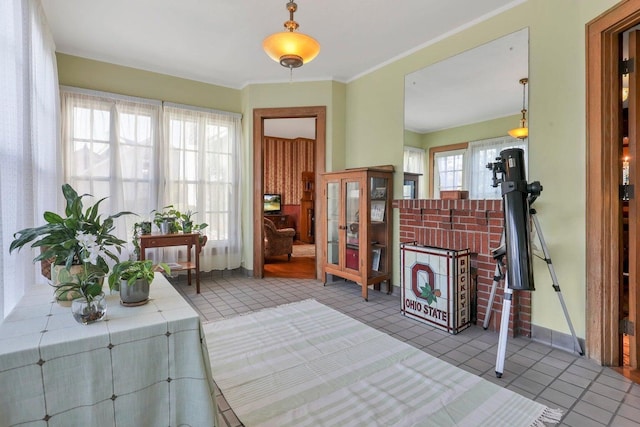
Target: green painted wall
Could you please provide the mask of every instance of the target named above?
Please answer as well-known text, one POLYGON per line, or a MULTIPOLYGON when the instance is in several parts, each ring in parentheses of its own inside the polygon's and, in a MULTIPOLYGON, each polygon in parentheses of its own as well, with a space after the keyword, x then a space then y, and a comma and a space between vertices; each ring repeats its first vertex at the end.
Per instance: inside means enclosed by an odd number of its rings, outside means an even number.
POLYGON ((58 53, 56 54, 60 84, 70 86, 172 102, 232 112, 241 113, 241 99, 239 90, 233 89, 166 75, 58 53))
POLYGON ((425 149, 422 143, 422 135, 418 133, 406 130, 404 130, 404 138, 403 136, 404 145, 417 148, 421 148, 425 149))
MULTIPOLYGON (((347 167, 392 163, 401 171, 403 136, 403 82, 406 74, 525 27, 530 30, 529 119, 530 132, 529 176, 531 180, 540 180, 545 189, 536 203, 541 223, 572 320, 579 336, 585 337, 585 28, 585 24, 615 4, 614 0, 587 2, 576 0, 531 0, 349 83, 347 89, 347 167)), ((536 325, 565 333, 569 331, 556 295, 551 286, 546 263, 535 261, 537 289, 533 294, 532 322, 536 325)), ((400 284, 398 249, 394 255, 394 284, 400 284)), ((396 225, 393 248, 399 248, 398 229, 396 225)), ((395 178, 395 194, 400 194, 401 181, 395 178)))
POLYGON ((244 254, 244 267, 253 270, 253 247, 252 234, 253 214, 252 210, 253 202, 253 152, 253 109, 260 108, 295 107, 308 106, 327 106, 326 141, 326 171, 343 169, 345 165, 344 159, 345 141, 345 100, 346 86, 341 83, 330 81, 315 82, 249 85, 242 90, 242 102, 244 135, 248 135, 243 163, 247 172, 243 187, 244 195, 243 223, 249 232, 243 234, 244 254))
POLYGON ((504 117, 483 122, 427 133, 421 135, 421 142, 426 151, 433 147, 490 138, 503 136, 507 135, 509 129, 519 126, 520 114, 504 117))

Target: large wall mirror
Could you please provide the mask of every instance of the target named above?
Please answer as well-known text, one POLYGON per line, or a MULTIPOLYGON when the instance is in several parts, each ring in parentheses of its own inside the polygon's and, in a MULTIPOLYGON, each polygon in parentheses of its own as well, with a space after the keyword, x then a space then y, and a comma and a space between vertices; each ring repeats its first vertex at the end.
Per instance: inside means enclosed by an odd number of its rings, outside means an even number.
POLYGON ((517 139, 507 135, 510 129, 520 127, 523 105, 527 110, 525 119, 529 120, 528 101, 528 84, 521 84, 521 79, 528 78, 529 30, 525 28, 416 71, 405 76, 405 158, 404 167, 405 177, 404 198, 466 197, 479 199, 500 198, 499 190, 491 187, 490 172, 486 167, 504 148, 522 146, 527 150, 528 139, 517 139))

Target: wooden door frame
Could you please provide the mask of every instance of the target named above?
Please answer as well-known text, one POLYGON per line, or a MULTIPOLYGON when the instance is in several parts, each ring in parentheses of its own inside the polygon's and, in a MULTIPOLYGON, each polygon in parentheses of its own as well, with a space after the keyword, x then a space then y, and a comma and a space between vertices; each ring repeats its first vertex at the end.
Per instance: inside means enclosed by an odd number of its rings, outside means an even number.
MULTIPOLYGON (((318 195, 318 181, 320 174, 324 172, 326 167, 326 106, 310 106, 304 107, 260 108, 253 110, 253 186, 254 190, 253 205, 253 277, 262 278, 264 273, 263 205, 264 179, 264 119, 295 118, 316 118, 315 162, 315 191, 314 198, 315 204, 314 209, 317 213, 321 207, 318 195)), ((316 250, 316 278, 319 277, 319 267, 322 255, 318 248, 320 237, 317 233, 319 229, 316 221, 314 225, 314 231, 316 250)))
POLYGON ((621 218, 622 204, 619 196, 622 144, 620 109, 621 82, 619 78, 610 78, 619 75, 619 60, 622 50, 620 36, 624 31, 640 22, 640 0, 627 0, 618 4, 586 25, 586 117, 587 121, 586 184, 586 355, 604 365, 619 366, 622 362, 619 341, 619 290, 621 274, 621 218))

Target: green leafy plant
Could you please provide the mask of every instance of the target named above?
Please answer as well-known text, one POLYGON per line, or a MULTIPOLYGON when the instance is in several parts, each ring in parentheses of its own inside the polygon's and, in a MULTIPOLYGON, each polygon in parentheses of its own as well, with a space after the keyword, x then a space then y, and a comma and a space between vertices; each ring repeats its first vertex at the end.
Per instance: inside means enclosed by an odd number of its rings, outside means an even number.
POLYGON ((156 267, 151 260, 130 260, 117 263, 113 268, 108 280, 110 290, 116 290, 122 281, 126 281, 129 286, 133 285, 136 281, 141 279, 146 280, 149 284, 153 281, 156 269, 158 267, 167 274, 171 273, 169 266, 165 263, 159 263, 156 267))
POLYGON ((88 194, 79 195, 69 184, 64 184, 61 189, 66 200, 65 217, 49 211, 44 212, 45 225, 21 230, 15 233, 9 251, 19 250, 24 246, 31 243, 31 247, 38 247, 42 249, 40 254, 34 258, 34 262, 51 259, 55 265, 63 265, 68 269, 75 264, 89 263, 97 267, 97 270, 106 274, 109 270, 106 260, 107 256, 117 262, 119 258, 114 251, 120 252, 125 242, 112 234, 115 219, 123 215, 134 214, 131 212, 125 211, 109 216, 103 220, 99 212, 100 203, 106 199, 104 197, 84 210, 83 198, 92 196, 88 194))
POLYGON ((186 211, 188 212, 183 213, 179 213, 179 218, 181 221, 181 225, 180 223, 181 228, 184 233, 191 233, 193 230, 193 221, 192 217, 197 212, 193 212, 190 210, 186 211))
POLYGON ((56 290, 56 295, 61 299, 65 300, 69 298, 81 297, 87 300, 87 302, 91 302, 94 298, 102 293, 103 280, 105 275, 102 271, 87 263, 84 263, 79 273, 75 273, 71 270, 66 268, 61 269, 58 274, 58 284, 52 285, 56 290))
POLYGON ((193 212, 189 210, 185 213, 179 213, 179 218, 181 218, 183 226, 183 231, 188 232, 184 230, 184 224, 189 223, 191 227, 189 232, 197 232, 199 233, 209 225, 205 223, 194 223, 193 216, 198 212, 193 212))
POLYGON ((179 217, 182 221, 193 222, 193 218, 192 217, 198 212, 194 212, 190 210, 186 211, 188 212, 183 213, 179 213, 179 217))
POLYGON ((161 211, 153 210, 154 216, 153 221, 160 230, 162 224, 167 221, 169 228, 168 232, 174 233, 178 231, 178 225, 176 221, 181 215, 179 211, 175 209, 173 205, 168 205, 163 207, 161 211))
POLYGON ((134 248, 135 259, 138 260, 140 259, 140 244, 139 240, 141 235, 150 234, 151 232, 151 221, 145 221, 139 222, 134 224, 132 239, 131 241, 134 248))
POLYGON ((182 231, 186 233, 190 233, 195 232, 200 233, 209 225, 206 223, 194 223, 194 216, 197 212, 190 210, 183 213, 181 212, 172 205, 164 206, 161 211, 154 211, 154 217, 153 221, 159 229, 162 222, 169 221, 169 232, 175 232, 182 231))

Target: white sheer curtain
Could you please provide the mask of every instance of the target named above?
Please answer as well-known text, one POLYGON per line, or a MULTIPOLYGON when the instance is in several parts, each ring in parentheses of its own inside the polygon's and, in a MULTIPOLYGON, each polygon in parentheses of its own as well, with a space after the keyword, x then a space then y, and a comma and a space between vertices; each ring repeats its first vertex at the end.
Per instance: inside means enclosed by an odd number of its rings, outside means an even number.
MULTIPOLYGON (((101 205, 101 210, 105 215, 123 211, 131 211, 139 215, 122 217, 117 220, 115 235, 130 243, 134 223, 152 218, 151 211, 170 205, 183 212, 190 210, 196 212, 195 222, 210 224, 204 231, 209 240, 201 254, 201 270, 239 268, 241 259, 240 170, 241 127, 239 114, 212 111, 174 104, 162 106, 162 102, 94 91, 65 87, 61 89, 63 126, 62 135, 65 180, 80 193, 89 193, 97 199, 108 197, 101 205)), ((154 259, 170 262, 186 259, 185 249, 152 250, 146 255, 154 259)))
POLYGON ((94 200, 87 200, 87 205, 107 196, 101 204, 101 213, 107 215, 122 211, 131 211, 140 216, 124 216, 116 220, 114 234, 127 242, 131 241, 134 223, 149 219, 149 212, 157 207, 159 154, 161 131, 160 120, 161 102, 66 87, 61 89, 62 107, 62 138, 65 181, 74 187, 79 194, 87 193, 94 196, 94 200))
POLYGON ((18 253, 9 254, 9 246, 17 230, 44 224, 42 215, 45 210, 57 211, 58 205, 60 159, 58 149, 58 83, 54 44, 40 2, 36 0, 3 0, 0 4, 0 157, 3 163, 0 169, 0 320, 4 319, 29 287, 44 283, 44 278, 37 273, 39 266, 31 264, 35 253, 27 248, 18 253))
POLYGON ((190 210, 196 213, 195 222, 209 225, 204 231, 208 238, 208 242, 202 252, 200 263, 203 271, 238 268, 241 262, 241 197, 240 184, 241 162, 241 115, 169 103, 165 103, 163 109, 164 139, 163 148, 165 152, 162 157, 164 164, 160 169, 162 181, 166 183, 160 204, 171 204, 182 212, 190 210))
POLYGON ((507 135, 507 136, 469 142, 468 149, 468 162, 467 187, 469 191, 469 197, 472 199, 501 199, 500 187, 492 187, 492 172, 486 167, 488 163, 494 162, 502 150, 509 148, 523 148, 525 151, 525 164, 528 164, 527 142, 512 137, 507 135))
POLYGON ((421 174, 418 180, 420 185, 418 185, 419 191, 418 198, 422 199, 426 197, 425 172, 425 163, 426 161, 425 150, 420 148, 407 146, 408 147, 404 147, 404 166, 403 171, 406 172, 421 174))

